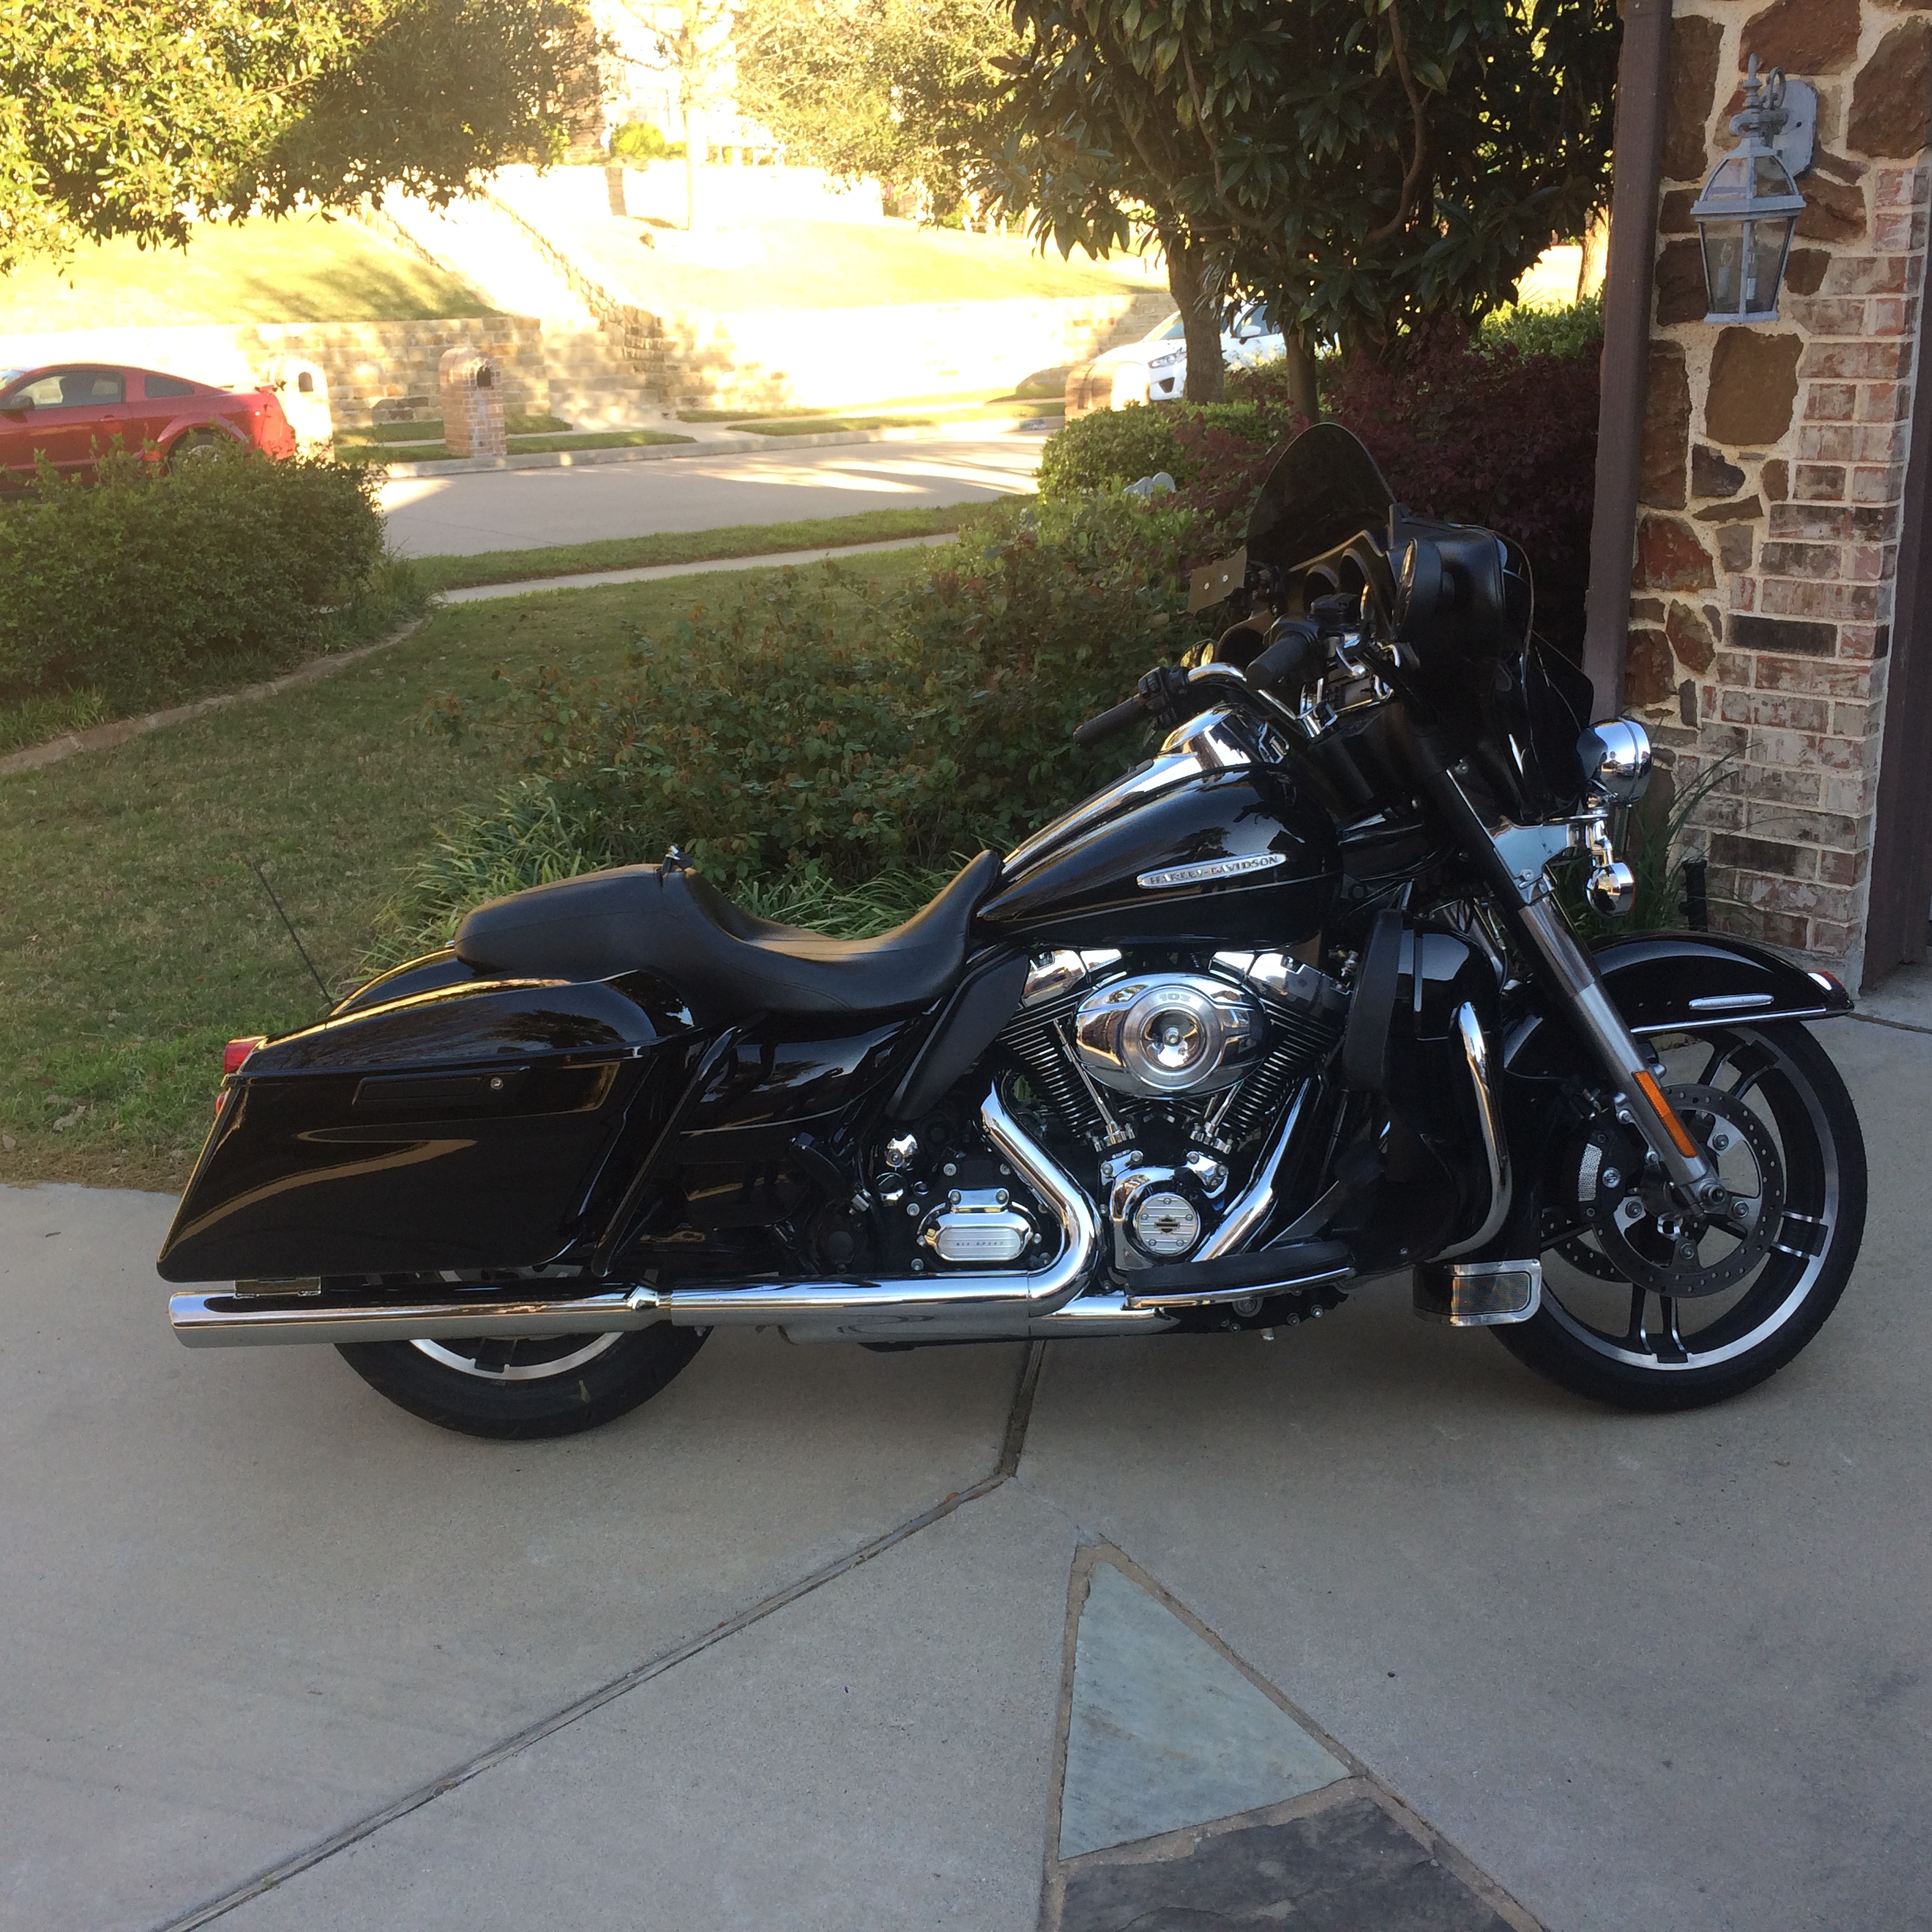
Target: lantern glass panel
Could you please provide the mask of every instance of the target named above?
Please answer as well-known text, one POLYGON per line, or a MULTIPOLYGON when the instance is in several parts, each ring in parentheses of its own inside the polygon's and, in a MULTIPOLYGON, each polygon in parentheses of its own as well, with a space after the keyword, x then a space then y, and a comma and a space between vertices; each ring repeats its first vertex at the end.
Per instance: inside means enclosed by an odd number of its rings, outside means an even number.
POLYGON ((1737 221, 1712 221, 1704 223, 1702 238, 1709 312, 1713 316, 1742 314, 1743 282, 1747 224, 1737 221))
POLYGON ((1771 215, 1747 225, 1746 233, 1750 271, 1746 286, 1746 313, 1775 316, 1784 258, 1793 228, 1794 217, 1771 215))

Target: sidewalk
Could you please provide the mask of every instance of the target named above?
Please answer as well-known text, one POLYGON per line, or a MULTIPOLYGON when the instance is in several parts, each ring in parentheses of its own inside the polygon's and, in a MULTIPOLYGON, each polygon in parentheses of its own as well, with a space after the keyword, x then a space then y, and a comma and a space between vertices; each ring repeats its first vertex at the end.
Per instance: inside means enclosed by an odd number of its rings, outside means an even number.
POLYGON ((1859 1272, 1820 1339, 1772 1384, 1724 1408, 1650 1420, 1593 1410, 1534 1380, 1485 1338, 1419 1324, 1394 1282, 1270 1345, 1258 1337, 1068 1343, 1034 1358, 1017 1344, 885 1354, 721 1332, 665 1395, 607 1430, 563 1443, 489 1445, 442 1433, 383 1403, 326 1350, 185 1352, 170 1337, 151 1260, 171 1208, 163 1197, 60 1188, 0 1191, 6 1673, 0 1926, 94 1932, 216 1923, 234 1932, 562 1932, 616 1926, 645 1932, 893 1932, 929 1923, 1009 1932, 1286 1923, 1335 1931, 1886 1932, 1920 1923, 1932 1799, 1932 1554, 1923 1509, 1932 1443, 1920 1123, 1932 1033, 1850 1020, 1820 1029, 1858 1095, 1873 1163, 1873 1218, 1859 1272))

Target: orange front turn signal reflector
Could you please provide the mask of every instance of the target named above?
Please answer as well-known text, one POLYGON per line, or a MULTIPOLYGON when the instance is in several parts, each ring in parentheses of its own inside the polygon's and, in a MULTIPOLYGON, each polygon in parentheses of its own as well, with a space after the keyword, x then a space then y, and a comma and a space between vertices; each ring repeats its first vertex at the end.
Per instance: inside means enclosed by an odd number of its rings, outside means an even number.
POLYGON ((1687 1159, 1694 1159, 1698 1156, 1698 1149, 1653 1076, 1647 1070, 1639 1069, 1634 1073, 1634 1080, 1657 1117, 1661 1119, 1679 1152, 1687 1159))

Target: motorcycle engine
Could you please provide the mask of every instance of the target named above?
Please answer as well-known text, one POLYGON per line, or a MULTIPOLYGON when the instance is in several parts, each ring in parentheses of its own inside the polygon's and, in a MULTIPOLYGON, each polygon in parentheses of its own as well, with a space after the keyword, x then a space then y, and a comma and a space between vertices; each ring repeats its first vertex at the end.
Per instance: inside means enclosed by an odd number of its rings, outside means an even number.
POLYGON ((1076 1136, 1099 1156, 1098 1178, 1114 1233, 1116 1266, 1125 1269, 1184 1260, 1211 1237, 1259 1152, 1260 1130, 1272 1125, 1289 1091, 1329 1056, 1340 1038, 1349 998, 1336 980, 1279 952, 1222 952, 1138 972, 1120 953, 1059 951, 1035 960, 1017 1015, 1000 1043, 1024 1068, 1042 1120, 1076 1136))

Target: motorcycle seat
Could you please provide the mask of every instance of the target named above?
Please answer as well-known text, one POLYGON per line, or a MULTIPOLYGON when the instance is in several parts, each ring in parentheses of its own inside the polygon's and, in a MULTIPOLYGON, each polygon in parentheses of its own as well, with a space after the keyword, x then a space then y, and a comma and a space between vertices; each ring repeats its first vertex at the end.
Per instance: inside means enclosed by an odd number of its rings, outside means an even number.
POLYGON ((657 975, 679 992, 701 1024, 724 1023, 754 1013, 833 1016, 904 1009, 927 1004, 951 987, 963 968, 972 919, 999 878, 1000 860, 983 852, 909 921, 875 938, 848 942, 762 919, 736 906, 691 869, 646 864, 608 870, 538 886, 478 906, 464 918, 454 942, 457 957, 478 971, 507 976, 604 979, 638 970, 657 975))

